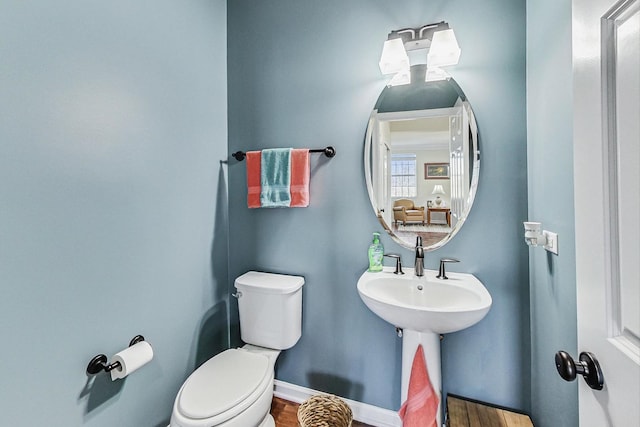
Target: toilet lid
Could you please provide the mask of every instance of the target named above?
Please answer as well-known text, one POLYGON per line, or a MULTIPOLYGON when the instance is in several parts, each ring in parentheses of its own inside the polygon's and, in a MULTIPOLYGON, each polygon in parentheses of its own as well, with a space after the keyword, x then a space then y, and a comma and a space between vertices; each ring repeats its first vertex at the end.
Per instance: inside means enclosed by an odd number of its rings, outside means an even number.
POLYGON ((264 381, 266 377, 270 375, 270 365, 268 357, 264 355, 236 349, 230 349, 219 354, 206 362, 202 366, 192 373, 183 386, 178 403, 179 409, 182 414, 195 419, 209 418, 227 411, 247 399, 264 381))

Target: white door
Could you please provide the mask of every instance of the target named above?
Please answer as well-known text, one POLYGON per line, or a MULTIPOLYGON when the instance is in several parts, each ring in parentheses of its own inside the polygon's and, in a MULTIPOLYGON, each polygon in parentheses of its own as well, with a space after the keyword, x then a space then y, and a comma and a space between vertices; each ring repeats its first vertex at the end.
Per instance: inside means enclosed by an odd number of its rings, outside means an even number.
POLYGON ((579 377, 580 427, 640 427, 640 235, 640 73, 640 0, 573 0, 574 154, 575 215, 578 321, 578 351, 591 353, 598 359, 604 378, 603 390, 593 390, 579 377))

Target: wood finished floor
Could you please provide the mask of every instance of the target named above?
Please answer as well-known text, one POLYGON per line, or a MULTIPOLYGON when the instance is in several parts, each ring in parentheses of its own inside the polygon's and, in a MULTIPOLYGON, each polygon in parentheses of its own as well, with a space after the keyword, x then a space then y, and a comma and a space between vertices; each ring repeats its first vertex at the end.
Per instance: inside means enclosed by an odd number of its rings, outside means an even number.
MULTIPOLYGON (((275 420, 276 427, 299 427, 297 420, 297 412, 299 404, 288 401, 275 397, 274 397, 272 402, 271 413, 275 420)), ((352 427, 374 427, 353 420, 352 427)))

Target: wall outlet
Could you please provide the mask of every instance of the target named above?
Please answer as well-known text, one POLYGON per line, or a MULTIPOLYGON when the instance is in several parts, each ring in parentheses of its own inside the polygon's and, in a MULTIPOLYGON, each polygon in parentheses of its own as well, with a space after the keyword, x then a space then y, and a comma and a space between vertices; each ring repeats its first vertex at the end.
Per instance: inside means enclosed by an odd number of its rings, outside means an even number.
POLYGON ((545 243, 544 247, 546 250, 555 254, 558 255, 558 234, 543 229, 543 233, 546 238, 546 245, 545 243))

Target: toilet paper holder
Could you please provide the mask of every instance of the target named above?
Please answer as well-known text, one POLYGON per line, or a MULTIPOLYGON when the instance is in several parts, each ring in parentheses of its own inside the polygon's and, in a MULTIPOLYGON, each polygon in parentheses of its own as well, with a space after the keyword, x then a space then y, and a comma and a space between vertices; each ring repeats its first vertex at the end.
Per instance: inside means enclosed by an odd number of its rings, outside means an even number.
MULTIPOLYGON (((99 373, 104 370, 104 372, 109 372, 116 368, 120 368, 121 366, 120 362, 117 361, 111 364, 107 364, 108 359, 106 355, 102 354, 98 354, 90 361, 85 372, 89 375, 95 375, 99 373)), ((130 347, 136 344, 145 340, 142 335, 137 335, 130 341, 129 346, 130 347)))

